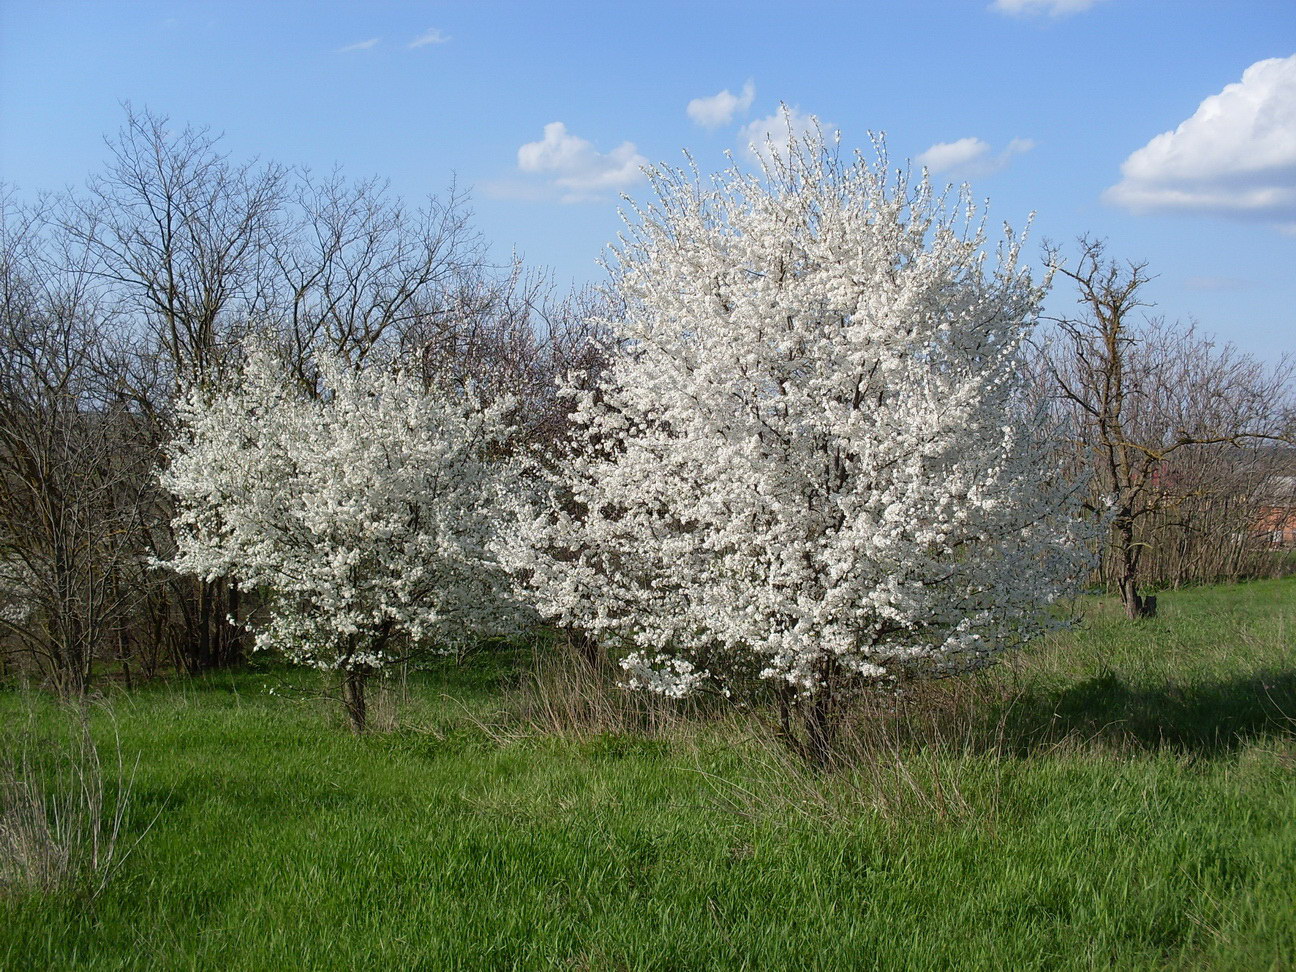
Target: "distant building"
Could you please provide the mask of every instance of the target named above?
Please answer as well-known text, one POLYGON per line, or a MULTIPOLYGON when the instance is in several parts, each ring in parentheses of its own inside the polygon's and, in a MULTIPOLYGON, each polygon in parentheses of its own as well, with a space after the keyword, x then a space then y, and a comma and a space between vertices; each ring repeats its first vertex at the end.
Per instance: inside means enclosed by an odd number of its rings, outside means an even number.
POLYGON ((1257 514, 1253 529, 1253 535, 1258 542, 1269 546, 1287 548, 1296 547, 1296 475, 1276 475, 1270 477, 1266 483, 1261 505, 1257 508, 1257 514))

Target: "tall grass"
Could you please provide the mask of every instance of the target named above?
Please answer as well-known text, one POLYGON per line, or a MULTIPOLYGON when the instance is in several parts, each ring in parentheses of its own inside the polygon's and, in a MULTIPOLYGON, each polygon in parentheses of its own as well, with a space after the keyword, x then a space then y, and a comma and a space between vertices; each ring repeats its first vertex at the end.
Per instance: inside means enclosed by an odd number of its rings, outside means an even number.
POLYGON ((612 734, 642 734, 660 737, 713 713, 695 700, 676 700, 649 693, 629 691, 622 685, 622 671, 602 655, 586 656, 562 641, 539 640, 531 645, 529 662, 515 684, 505 692, 498 731, 528 734, 546 734, 568 738, 589 738, 612 734))
MULTIPOLYGON (((843 732, 851 757, 830 773, 809 770, 772 744, 773 720, 746 711, 648 716, 600 681, 598 703, 577 683, 568 702, 547 711, 535 686, 582 677, 571 659, 542 654, 538 669, 527 646, 443 663, 410 678, 406 697, 393 693, 393 730, 353 737, 325 701, 294 704, 264 691, 278 671, 226 675, 138 691, 116 707, 126 765, 140 761, 121 840, 134 841, 160 807, 157 823, 92 903, 65 894, 0 897, 0 967, 7 969, 307 968, 404 969, 1239 969, 1296 969, 1296 725, 1295 580, 1169 593, 1159 618, 1132 626, 1101 601, 1080 630, 1057 635, 982 678, 924 686, 864 700, 843 732)), ((90 713, 98 738, 107 730, 107 713, 90 713)), ((0 715, 21 708, 18 700, 0 695, 0 715)))

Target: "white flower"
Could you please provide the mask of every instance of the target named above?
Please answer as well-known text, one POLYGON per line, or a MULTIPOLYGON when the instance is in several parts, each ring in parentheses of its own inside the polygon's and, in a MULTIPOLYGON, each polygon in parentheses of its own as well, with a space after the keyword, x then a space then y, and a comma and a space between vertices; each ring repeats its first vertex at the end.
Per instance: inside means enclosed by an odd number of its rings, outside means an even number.
POLYGON ((628 685, 677 697, 706 682, 733 691, 759 677, 807 694, 838 678, 877 679, 901 673, 975 670, 1049 624, 1046 607, 1088 564, 1071 485, 1062 481, 1023 406, 1019 347, 1036 316, 1043 291, 1016 262, 1020 241, 1009 235, 992 262, 966 197, 949 207, 927 184, 887 176, 886 161, 845 160, 811 134, 757 178, 734 169, 700 185, 689 170, 654 169, 657 204, 633 210, 615 274, 626 317, 605 323, 615 336, 609 365, 593 390, 566 389, 576 403, 570 455, 553 480, 551 514, 529 520, 524 532, 529 583, 544 614, 632 648, 624 663, 628 685))
POLYGON ((256 648, 278 648, 298 662, 325 669, 378 670, 400 655, 392 642, 435 647, 470 637, 510 634, 530 618, 492 552, 503 524, 526 508, 516 465, 499 457, 513 431, 503 417, 509 403, 484 404, 471 390, 430 388, 396 371, 356 371, 329 357, 321 360, 321 394, 311 397, 293 387, 271 354, 252 352, 237 386, 209 395, 193 392, 180 408, 181 429, 161 481, 177 496, 175 570, 208 578, 227 577, 264 597, 269 615, 256 623, 256 648))

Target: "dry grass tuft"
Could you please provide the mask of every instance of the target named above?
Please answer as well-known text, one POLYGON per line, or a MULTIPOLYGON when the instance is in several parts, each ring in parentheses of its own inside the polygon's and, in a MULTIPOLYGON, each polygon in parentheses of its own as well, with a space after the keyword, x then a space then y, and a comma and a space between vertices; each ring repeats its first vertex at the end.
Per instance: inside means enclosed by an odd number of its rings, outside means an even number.
POLYGON ((106 762, 91 734, 88 704, 81 702, 62 707, 69 717, 63 735, 38 737, 32 720, 8 740, 0 759, 0 891, 51 892, 80 887, 96 897, 142 838, 127 846, 123 839, 137 765, 126 766, 114 721, 114 746, 106 762))
POLYGON ((503 717, 504 724, 517 727, 526 735, 549 734, 569 738, 586 738, 611 734, 636 734, 659 735, 697 718, 700 709, 696 702, 667 699, 650 693, 630 691, 620 684, 621 670, 602 657, 592 660, 568 645, 539 645, 534 648, 532 660, 521 680, 506 696, 503 717))

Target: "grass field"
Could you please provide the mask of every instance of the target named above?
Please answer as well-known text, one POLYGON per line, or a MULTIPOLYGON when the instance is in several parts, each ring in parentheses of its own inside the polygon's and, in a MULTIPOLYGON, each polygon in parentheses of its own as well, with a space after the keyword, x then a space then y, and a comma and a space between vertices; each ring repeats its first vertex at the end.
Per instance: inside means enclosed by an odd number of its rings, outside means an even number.
MULTIPOLYGON (((397 729, 356 738, 344 731, 335 706, 288 691, 312 677, 270 669, 115 694, 93 720, 102 749, 110 750, 114 722, 129 765, 138 757, 125 844, 144 834, 104 890, 0 895, 0 968, 17 969, 1275 969, 1296 968, 1296 579, 1164 594, 1160 619, 1130 625, 1107 602, 1092 603, 1083 629, 1055 636, 973 683, 938 686, 913 702, 877 706, 887 730, 872 734, 856 767, 822 776, 781 759, 752 715, 673 723, 653 733, 544 733, 528 729, 512 686, 531 659, 528 651, 483 655, 412 678, 397 729)), ((7 725, 54 725, 54 707, 14 691, 0 698, 7 725)))

